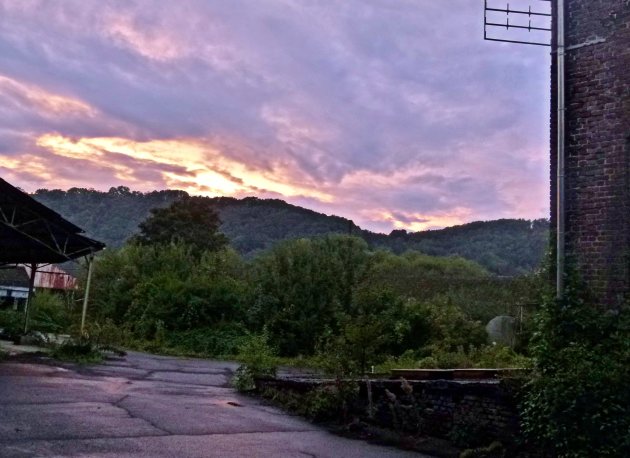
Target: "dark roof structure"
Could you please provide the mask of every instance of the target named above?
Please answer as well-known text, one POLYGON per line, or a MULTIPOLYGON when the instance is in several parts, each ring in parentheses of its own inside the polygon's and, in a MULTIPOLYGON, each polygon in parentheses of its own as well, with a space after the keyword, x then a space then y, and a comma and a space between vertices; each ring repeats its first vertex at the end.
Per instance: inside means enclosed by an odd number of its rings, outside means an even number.
POLYGON ((11 267, 9 268, 0 268, 0 287, 14 287, 29 288, 29 276, 26 271, 23 267, 11 267))
POLYGON ((25 193, 0 178, 0 265, 21 263, 34 264, 60 263, 75 259, 92 254, 105 248, 104 244, 84 236, 84 231, 47 207, 41 204, 25 193))

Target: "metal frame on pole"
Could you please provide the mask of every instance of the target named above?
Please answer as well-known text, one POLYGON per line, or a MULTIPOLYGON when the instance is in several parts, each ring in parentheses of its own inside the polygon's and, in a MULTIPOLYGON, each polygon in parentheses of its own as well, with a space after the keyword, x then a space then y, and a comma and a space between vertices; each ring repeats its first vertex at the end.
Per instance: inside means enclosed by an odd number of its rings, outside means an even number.
MULTIPOLYGON (((552 18, 552 13, 533 10, 531 6, 526 10, 516 9, 511 8, 508 2, 505 8, 492 7, 488 5, 488 0, 484 0, 484 39, 488 41, 492 41, 541 46, 552 46, 549 42, 518 40, 490 36, 492 30, 500 29, 504 29, 508 30, 513 29, 527 30, 529 32, 535 31, 542 32, 551 32, 552 28, 532 25, 532 18, 552 18), (506 17, 506 22, 504 23, 488 20, 488 13, 503 13, 506 17), (510 14, 517 18, 525 16, 529 19, 527 25, 520 23, 510 22, 510 14)), ((553 0, 537 0, 548 3, 553 0)))

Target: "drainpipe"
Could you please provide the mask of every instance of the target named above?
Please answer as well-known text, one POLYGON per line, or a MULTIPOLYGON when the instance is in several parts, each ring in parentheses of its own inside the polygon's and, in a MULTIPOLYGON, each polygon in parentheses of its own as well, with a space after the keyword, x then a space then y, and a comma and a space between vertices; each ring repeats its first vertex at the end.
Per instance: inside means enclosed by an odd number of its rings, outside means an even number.
POLYGON ((557 0, 556 20, 557 26, 557 119, 557 216, 556 238, 557 247, 556 273, 557 299, 562 299, 564 296, 565 284, 564 286, 565 262, 565 108, 565 0, 557 0))

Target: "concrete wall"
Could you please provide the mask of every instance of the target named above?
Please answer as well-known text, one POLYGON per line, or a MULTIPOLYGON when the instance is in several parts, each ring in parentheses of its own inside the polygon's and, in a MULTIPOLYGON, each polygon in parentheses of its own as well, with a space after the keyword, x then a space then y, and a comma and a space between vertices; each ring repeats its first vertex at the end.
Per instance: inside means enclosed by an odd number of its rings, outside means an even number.
MULTIPOLYGON (((630 0, 566 0, 566 45, 566 188, 567 253, 575 255, 574 261, 580 275, 598 302, 606 306, 616 306, 630 291, 630 0)), ((555 58, 552 69, 551 154, 551 190, 552 228, 555 228, 556 189, 556 112, 555 81, 555 58)))

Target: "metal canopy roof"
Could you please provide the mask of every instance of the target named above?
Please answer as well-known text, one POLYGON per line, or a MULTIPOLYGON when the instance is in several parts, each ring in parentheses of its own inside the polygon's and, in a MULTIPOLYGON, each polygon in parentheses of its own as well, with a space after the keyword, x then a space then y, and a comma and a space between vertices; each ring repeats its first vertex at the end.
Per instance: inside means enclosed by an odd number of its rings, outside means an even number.
POLYGON ((84 231, 75 225, 66 220, 57 213, 36 201, 31 197, 0 178, 0 264, 26 263, 33 264, 59 263, 83 257, 104 249, 104 244, 81 235, 84 231))

